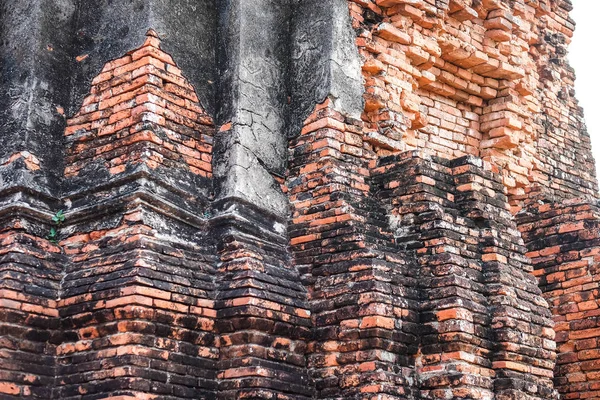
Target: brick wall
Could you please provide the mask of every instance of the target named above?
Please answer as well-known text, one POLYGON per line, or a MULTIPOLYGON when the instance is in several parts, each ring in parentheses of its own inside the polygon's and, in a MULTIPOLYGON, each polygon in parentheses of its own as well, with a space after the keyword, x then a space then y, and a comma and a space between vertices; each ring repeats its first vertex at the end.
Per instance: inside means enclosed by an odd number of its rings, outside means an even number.
POLYGON ((4 398, 51 398, 56 374, 55 358, 57 346, 60 342, 60 323, 57 300, 65 257, 61 253, 60 247, 27 231, 28 220, 16 215, 9 219, 4 219, 0 235, 0 268, 1 272, 0 289, 0 337, 1 365, 0 392, 4 398))
MULTIPOLYGON (((288 108, 296 102, 283 83, 299 60, 286 59, 288 21, 270 21, 269 17, 294 18, 290 2, 265 15, 270 41, 277 39, 277 55, 253 39, 254 25, 246 25, 236 8, 228 9, 225 46, 212 67, 220 71, 217 107, 196 89, 216 84, 200 71, 189 71, 196 81, 194 86, 153 29, 148 31, 141 46, 105 63, 84 90, 88 93, 74 112, 55 107, 65 124, 59 151, 51 157, 14 147, 0 161, 0 398, 115 399, 333 399, 527 399, 600 398, 598 371, 597 188, 589 140, 573 91, 574 74, 564 58, 573 29, 567 0, 341 0, 356 34, 341 38, 357 47, 364 84, 363 106, 355 113, 342 90, 323 80, 324 94, 312 99, 304 122, 288 108), (240 56, 236 39, 241 35, 264 53, 256 66, 248 46, 240 56), (66 221, 58 225, 51 220, 58 209, 66 210, 66 221), (277 72, 264 68, 273 58, 277 72)), ((336 38, 346 32, 337 26, 324 33, 336 38)))
POLYGON ((363 157, 360 121, 347 119, 331 107, 328 99, 309 117, 300 136, 291 141, 289 176, 287 180, 288 193, 293 207, 289 230, 294 262, 308 289, 313 316, 314 338, 310 343, 307 358, 318 398, 360 398, 380 395, 394 398, 413 397, 419 395, 415 383, 414 357, 418 347, 418 322, 416 281, 408 259, 393 251, 393 237, 387 226, 384 209, 370 194, 368 163, 363 157))
POLYGON ((520 229, 529 249, 528 255, 532 260, 541 288, 553 311, 555 323, 556 339, 559 354, 556 371, 556 386, 566 399, 595 398, 600 397, 600 355, 598 348, 600 337, 600 293, 598 285, 599 275, 600 211, 597 204, 575 199, 561 203, 540 204, 529 208, 527 212, 519 215, 520 229))
POLYGON ((597 187, 588 137, 573 91, 574 74, 566 59, 566 48, 573 34, 574 22, 567 17, 571 7, 570 1, 447 0, 443 1, 362 0, 349 2, 357 36, 357 44, 364 61, 363 70, 365 81, 365 119, 373 133, 369 141, 379 155, 400 149, 419 149, 448 159, 472 154, 501 167, 511 204, 516 212, 536 190, 562 198, 586 195, 597 197, 597 187))
POLYGON ((363 122, 346 118, 332 110, 330 101, 325 101, 307 121, 301 135, 292 141, 288 187, 293 209, 290 234, 296 264, 309 288, 309 299, 314 305, 315 337, 309 352, 309 366, 314 368, 315 385, 320 397, 360 398, 374 394, 413 398, 516 398, 522 394, 528 398, 555 398, 552 383, 555 349, 551 315, 531 272, 532 268, 509 207, 501 177, 496 168, 472 156, 451 161, 412 152, 371 160, 362 151, 363 122))
POLYGON ((102 164, 113 175, 124 172, 127 168, 142 163, 152 169, 159 167, 188 170, 197 175, 209 178, 212 174, 211 158, 214 127, 212 119, 202 108, 192 86, 184 77, 171 57, 160 49, 160 42, 155 32, 150 31, 143 46, 120 58, 106 64, 99 75, 92 82, 91 92, 84 100, 81 109, 67 121, 66 135, 68 150, 65 173, 66 178, 78 176, 81 170, 91 165, 102 164))

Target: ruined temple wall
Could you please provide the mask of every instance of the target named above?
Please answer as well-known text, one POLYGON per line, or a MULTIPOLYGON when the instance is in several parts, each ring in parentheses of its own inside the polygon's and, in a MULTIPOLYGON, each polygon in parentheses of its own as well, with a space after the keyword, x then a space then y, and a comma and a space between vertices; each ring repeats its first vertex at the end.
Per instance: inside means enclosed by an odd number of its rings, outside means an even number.
MULTIPOLYGON (((590 199, 597 197, 589 139, 572 93, 573 73, 565 62, 565 45, 572 34, 572 23, 568 21, 569 3, 539 3, 463 2, 437 3, 393 1, 349 3, 360 55, 365 87, 364 110, 358 123, 334 106, 320 105, 306 122, 302 134, 314 135, 313 146, 305 136, 293 140, 290 165, 305 162, 304 150, 320 154, 321 159, 291 174, 293 215, 292 243, 300 269, 309 272, 307 282, 319 286, 318 297, 323 295, 322 281, 343 282, 352 273, 320 256, 345 233, 339 218, 354 207, 338 193, 334 202, 327 194, 336 181, 338 192, 367 190, 369 186, 376 160, 380 157, 413 148, 450 160, 468 154, 483 157, 501 177, 497 190, 507 195, 513 214, 541 199, 558 202, 580 196, 590 199), (297 192, 301 181, 306 192, 297 192), (553 143, 553 152, 547 151, 549 141, 553 143), (372 162, 361 164, 356 158, 372 162), (320 267, 310 274, 315 263, 320 267), (327 158, 334 159, 328 168, 327 158), (324 243, 320 253, 318 243, 324 243)), ((591 381, 568 388, 562 382, 568 369, 559 367, 551 374, 555 335, 550 329, 548 307, 537 288, 529 286, 531 294, 517 294, 531 300, 534 293, 539 310, 520 305, 533 319, 546 318, 546 331, 511 322, 506 326, 534 335, 515 346, 506 343, 513 333, 500 333, 503 345, 524 355, 524 368, 515 354, 486 354, 494 365, 503 365, 506 371, 492 371, 491 387, 482 382, 483 369, 475 369, 475 379, 469 379, 469 367, 460 368, 460 383, 443 381, 444 369, 455 362, 477 364, 483 360, 461 359, 461 353, 423 358, 432 366, 414 369, 408 376, 416 378, 421 396, 486 397, 486 389, 505 399, 527 390, 542 396, 554 396, 547 381, 539 390, 516 378, 515 374, 540 375, 542 380, 554 377, 563 395, 572 396, 583 387, 592 387, 594 376, 571 378, 591 381), (532 368, 534 355, 546 361, 532 368), (429 380, 428 371, 438 371, 429 380), (506 355, 507 365, 500 361, 506 355)), ((522 288, 535 282, 512 216, 506 214, 512 243, 521 243, 520 256, 503 252, 481 256, 486 279, 496 267, 486 263, 508 260, 512 263, 521 257, 526 273, 508 286, 522 288)), ((347 348, 351 338, 339 336, 325 348, 316 348, 332 355, 317 364, 321 371, 354 369, 351 357, 341 357, 338 352, 347 348)), ((399 232, 413 231, 411 247, 436 242, 422 239, 433 233, 413 233, 417 219, 410 210, 408 193, 396 202, 409 217, 399 223, 399 232)), ((326 393, 376 390, 360 383, 369 381, 366 364, 354 382, 325 380, 326 393)), ((405 314, 396 312, 393 318, 380 309, 375 323, 392 331, 399 326, 410 326, 410 305, 405 314)), ((489 199, 489 186, 476 178, 473 198, 488 204, 482 214, 497 222, 500 216, 488 213, 497 200, 489 199)), ((495 309, 494 301, 506 302, 494 295, 488 304, 486 290, 479 287, 474 274, 469 277, 482 296, 474 303, 495 309)), ((411 272, 402 282, 425 297, 439 295, 434 286, 410 286, 411 272)), ((465 315, 460 309, 440 310, 433 306, 434 313, 441 312, 459 326, 465 315)), ((405 337, 405 343, 427 343, 427 323, 417 326, 417 342, 405 337)), ((452 233, 445 231, 439 240, 446 245, 435 251, 451 253, 452 233)), ((366 233, 349 236, 368 248, 377 248, 366 233)), ((353 324, 340 313, 327 319, 327 324, 353 324)), ((468 351, 479 355, 496 345, 478 343, 468 351)), ((444 274, 423 262, 417 274, 444 274)), ((503 309, 496 318, 514 317, 519 311, 503 309)), ((500 266, 499 280, 517 274, 500 266)), ((427 310, 415 307, 422 323, 430 317, 427 310)), ((359 301, 359 316, 374 313, 359 301)), ((477 329, 485 329, 486 321, 473 316, 477 329)), ((455 341, 463 341, 464 327, 456 329, 455 341)), ((479 234, 489 239, 499 234, 484 230, 479 234)), ((345 218, 363 223, 366 219, 349 214, 345 218)), ((515 292, 498 289, 511 300, 515 292)), ((554 314, 558 307, 547 292, 554 314)), ((406 396, 412 385, 403 383, 406 396)), ((453 220, 455 230, 464 222, 453 220)), ((367 274, 370 268, 365 265, 360 267, 367 274)), ((335 290, 335 296, 343 296, 343 291, 335 290)), ((435 351, 443 344, 435 340, 435 351)), ((481 228, 479 216, 474 224, 481 228)), ((400 262, 411 264, 410 257, 400 262)), ((470 189, 460 185, 459 192, 470 189)), ((463 236, 463 245, 471 241, 463 236)))
MULTIPOLYGON (((567 18, 568 2, 434 1, 187 1, 141 0, 112 7, 110 2, 57 2, 61 7, 27 13, 33 47, 1 50, 7 88, 25 87, 15 101, 42 93, 47 104, 34 106, 1 126, 9 138, 0 166, 0 267, 3 273, 0 309, 0 392, 6 398, 188 398, 399 398, 556 399, 553 383, 564 393, 595 387, 587 363, 574 362, 573 346, 592 346, 580 355, 593 360, 596 343, 569 341, 559 332, 559 367, 553 371, 556 350, 550 309, 560 332, 582 329, 591 336, 588 315, 557 307, 553 291, 533 278, 552 274, 532 251, 544 229, 531 234, 521 225, 532 265, 512 214, 534 202, 593 195, 595 187, 588 140, 571 92, 572 74, 564 62, 564 47, 572 28, 567 18), (54 54, 47 23, 59 11, 66 20, 54 54), (54 235, 52 217, 62 207, 67 217, 54 235), (46 72, 61 70, 64 62, 71 74, 48 80, 46 72), (42 80, 43 85, 23 86, 23 76, 42 80), (562 311, 582 324, 565 327, 562 311), (46 121, 48 103, 55 107, 52 121, 46 121)), ((590 308, 596 292, 586 286, 584 308, 590 308)), ((566 286, 576 285, 579 275, 565 277, 566 286)), ((17 42, 23 31, 11 31, 17 42)))
POLYGON ((468 154, 478 156, 500 168, 504 186, 534 267, 534 273, 549 304, 556 324, 558 361, 554 374, 556 389, 566 398, 593 398, 597 397, 597 322, 598 292, 596 258, 597 217, 594 212, 598 194, 589 136, 574 94, 574 72, 567 62, 567 48, 573 33, 574 22, 569 19, 570 2, 520 2, 470 1, 431 2, 378 1, 374 2, 351 2, 350 7, 362 59, 365 82, 365 112, 362 118, 367 124, 364 153, 383 155, 406 148, 414 148, 448 159, 468 154))
POLYGON ((368 163, 357 153, 365 130, 361 121, 346 117, 334 110, 333 101, 327 99, 307 120, 301 135, 293 140, 288 184, 291 203, 293 207, 290 234, 294 260, 309 290, 309 301, 314 307, 314 338, 307 350, 309 363, 319 398, 362 398, 375 393, 393 398, 505 398, 550 399, 556 397, 551 381, 555 355, 554 334, 549 309, 538 288, 509 208, 498 169, 475 158, 460 158, 454 162, 413 152, 407 152, 368 163))

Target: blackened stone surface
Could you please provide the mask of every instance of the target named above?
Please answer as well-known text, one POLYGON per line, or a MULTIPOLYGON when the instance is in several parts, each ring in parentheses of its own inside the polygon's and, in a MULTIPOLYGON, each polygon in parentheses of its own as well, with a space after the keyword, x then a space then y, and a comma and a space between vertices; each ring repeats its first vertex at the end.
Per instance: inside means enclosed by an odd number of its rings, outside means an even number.
MULTIPOLYGON (((42 171, 36 178, 30 177, 18 183, 25 186, 40 184, 38 189, 42 189, 54 182, 62 164, 62 149, 60 144, 64 126, 64 118, 60 111, 68 102, 68 85, 71 64, 70 57, 72 34, 72 23, 75 11, 75 0, 24 0, 22 1, 2 1, 0 13, 0 78, 0 143, 0 159, 4 159, 19 151, 28 151, 40 160, 42 171)), ((0 188, 11 184, 7 177, 1 177, 0 188)))
POLYGON ((317 104, 329 96, 334 100, 336 108, 350 116, 359 116, 362 108, 362 81, 359 57, 354 41, 355 36, 350 24, 347 2, 341 0, 325 1, 282 2, 264 0, 252 2, 236 1, 220 3, 219 53, 219 66, 221 73, 218 122, 232 123, 231 130, 224 130, 217 138, 215 159, 219 160, 215 168, 215 175, 221 181, 217 184, 219 197, 240 197, 281 215, 287 214, 287 201, 280 191, 278 183, 269 175, 283 175, 287 162, 287 137, 298 134, 304 120, 317 104))
POLYGON ((287 134, 292 137, 298 135, 303 122, 313 110, 315 105, 322 103, 328 95, 334 100, 334 107, 340 112, 346 115, 356 117, 360 115, 364 108, 362 95, 364 90, 360 59, 355 43, 355 34, 351 26, 347 1, 341 0, 302 0, 296 5, 292 22, 291 76, 289 81, 291 98, 290 121, 287 134))
POLYGON ((289 58, 289 30, 291 10, 291 1, 282 1, 263 0, 250 2, 238 0, 220 3, 219 50, 219 65, 221 77, 220 90, 220 107, 217 119, 222 123, 232 122, 231 129, 223 131, 217 137, 215 155, 219 162, 215 169, 215 176, 220 179, 218 197, 240 197, 282 215, 287 212, 287 202, 271 174, 283 175, 287 159, 287 140, 283 133, 285 125, 285 114, 287 106, 285 81, 289 58))
POLYGON ((177 61, 196 89, 202 105, 210 113, 214 112, 215 62, 216 9, 214 0, 195 1, 191 0, 135 0, 131 1, 93 0, 81 0, 78 8, 74 52, 78 56, 85 57, 77 66, 73 75, 73 94, 70 108, 73 113, 79 108, 91 81, 100 71, 106 62, 119 57, 142 44, 147 29, 154 29, 163 41, 164 47, 177 61))

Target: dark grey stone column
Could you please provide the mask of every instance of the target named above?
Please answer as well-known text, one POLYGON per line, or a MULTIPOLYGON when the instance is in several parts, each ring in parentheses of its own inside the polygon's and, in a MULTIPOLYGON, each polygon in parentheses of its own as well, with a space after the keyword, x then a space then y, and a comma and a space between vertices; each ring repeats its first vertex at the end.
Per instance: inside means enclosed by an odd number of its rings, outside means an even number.
POLYGON ((258 0, 254 1, 233 0, 220 2, 219 53, 221 79, 218 118, 223 125, 231 121, 231 128, 220 133, 217 138, 215 152, 215 176, 218 180, 218 198, 240 198, 276 214, 283 215, 287 214, 287 200, 273 176, 284 175, 287 158, 287 140, 285 133, 286 109, 288 105, 286 82, 289 58, 291 0, 258 0))
POLYGON ((30 0, 6 1, 0 2, 0 164, 6 164, 0 167, 0 193, 11 187, 25 187, 36 192, 54 193, 58 174, 62 174, 62 133, 64 126, 64 110, 68 102, 70 72, 73 61, 70 53, 72 38, 71 24, 76 10, 75 0, 30 0), (24 151, 24 157, 15 157, 15 161, 6 163, 10 157, 24 151))

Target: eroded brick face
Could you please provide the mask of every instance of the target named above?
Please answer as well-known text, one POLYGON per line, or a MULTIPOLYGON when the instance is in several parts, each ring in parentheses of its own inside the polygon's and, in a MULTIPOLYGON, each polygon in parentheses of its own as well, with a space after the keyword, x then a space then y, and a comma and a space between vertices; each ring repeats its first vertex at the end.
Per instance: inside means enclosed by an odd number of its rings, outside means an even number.
POLYGON ((385 157, 371 165, 352 148, 356 145, 355 136, 363 137, 364 123, 342 117, 325 103, 308 120, 302 135, 291 143, 289 194, 293 206, 291 240, 295 260, 309 287, 310 300, 315 302, 315 339, 307 360, 312 367, 319 398, 366 398, 371 393, 384 393, 395 398, 556 398, 552 388, 555 347, 550 311, 531 272, 532 267, 512 216, 498 168, 468 155, 451 161, 414 152, 385 157))
POLYGON ((502 175, 512 206, 517 209, 527 202, 533 187, 561 198, 596 194, 597 190, 589 139, 583 130, 581 112, 573 95, 573 72, 566 62, 566 47, 572 36, 574 25, 567 15, 572 5, 566 1, 518 1, 509 3, 497 0, 469 1, 458 0, 418 1, 375 0, 350 2, 353 25, 358 31, 357 44, 364 60, 363 71, 366 85, 364 118, 375 131, 369 141, 380 155, 399 149, 424 149, 429 153, 449 158, 473 154, 502 167, 502 175))
MULTIPOLYGON (((104 399, 528 399, 600 399, 600 211, 590 143, 573 91, 573 75, 564 55, 573 30, 567 0, 324 0, 324 4, 223 1, 200 10, 154 0, 145 0, 112 23, 130 14, 156 26, 132 41, 127 29, 115 30, 124 42, 90 34, 92 27, 77 27, 77 40, 97 52, 69 52, 74 83, 87 74, 88 62, 100 65, 84 87, 69 87, 76 106, 46 105, 25 115, 26 134, 10 140, 0 162, 0 397, 81 400, 104 399), (38 120, 50 109, 62 122, 58 136, 45 135, 50 156, 40 149, 38 120), (215 22, 200 34, 188 23, 210 20, 215 22), (103 59, 127 40, 125 53, 103 59), (308 14, 311 26, 297 26, 308 14), (293 107, 307 110, 299 118, 293 107)), ((53 45, 44 42, 34 60, 45 68, 60 59, 53 45)), ((48 82, 24 87, 48 98, 55 94, 48 82)), ((25 70, 31 66, 15 61, 0 47, 2 60, 25 70)), ((104 29, 115 10, 97 14, 104 29)), ((17 78, 5 69, 9 87, 17 78)))

